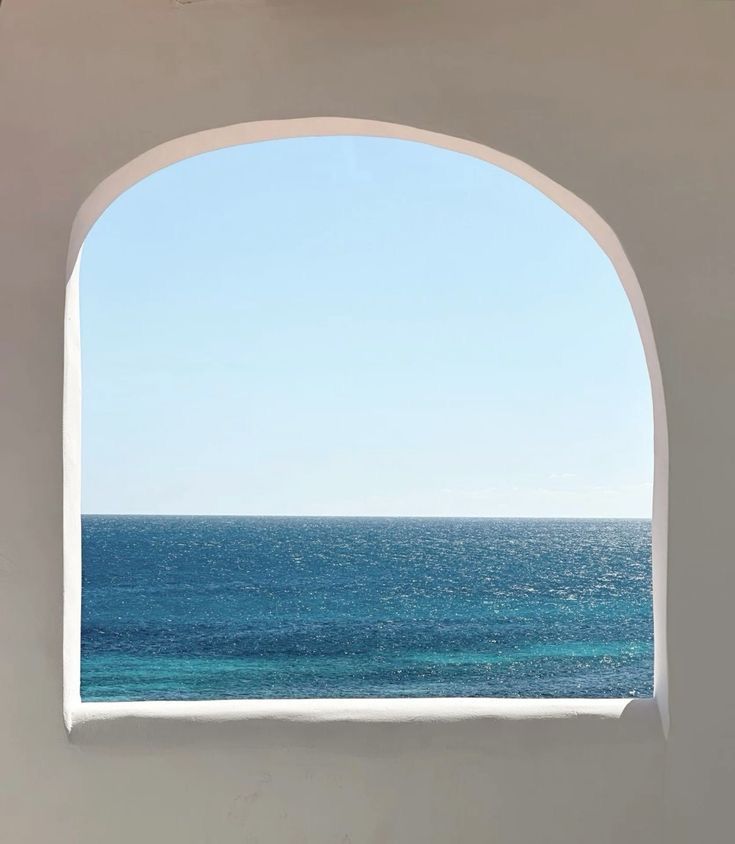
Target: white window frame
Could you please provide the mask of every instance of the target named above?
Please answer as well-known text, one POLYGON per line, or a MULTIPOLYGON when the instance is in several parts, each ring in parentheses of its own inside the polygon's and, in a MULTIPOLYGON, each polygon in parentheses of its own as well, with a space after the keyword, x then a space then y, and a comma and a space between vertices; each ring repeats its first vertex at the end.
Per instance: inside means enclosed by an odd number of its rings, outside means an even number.
POLYGON ((650 724, 653 716, 666 735, 668 728, 666 637, 666 571, 668 500, 668 438, 661 372, 649 315, 635 273, 611 227, 584 201, 522 161, 483 145, 402 125, 350 118, 306 118, 239 124, 182 137, 144 153, 105 179, 82 205, 73 223, 68 259, 65 316, 63 439, 64 495, 63 704, 65 727, 74 740, 122 727, 131 722, 163 721, 183 725, 262 721, 333 722, 497 721, 560 718, 611 719, 650 724), (652 699, 552 699, 452 698, 163 701, 137 702, 82 702, 80 692, 82 567, 81 552, 81 403, 82 393, 79 324, 79 271, 83 241, 93 224, 113 200, 132 185, 164 167, 194 155, 234 145, 274 139, 339 135, 359 135, 415 141, 469 155, 507 170, 537 188, 585 227, 610 259, 630 301, 642 340, 651 382, 654 414, 654 475, 652 537, 654 633, 654 694, 652 699))

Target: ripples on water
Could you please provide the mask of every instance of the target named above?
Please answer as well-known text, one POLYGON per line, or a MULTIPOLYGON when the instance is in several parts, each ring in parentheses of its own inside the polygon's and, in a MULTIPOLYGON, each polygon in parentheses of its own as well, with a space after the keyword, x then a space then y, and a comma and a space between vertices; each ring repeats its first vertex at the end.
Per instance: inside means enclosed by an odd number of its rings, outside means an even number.
POLYGON ((83 516, 82 698, 86 700, 441 696, 580 697, 650 696, 652 689, 651 522, 640 520, 557 520, 83 516))

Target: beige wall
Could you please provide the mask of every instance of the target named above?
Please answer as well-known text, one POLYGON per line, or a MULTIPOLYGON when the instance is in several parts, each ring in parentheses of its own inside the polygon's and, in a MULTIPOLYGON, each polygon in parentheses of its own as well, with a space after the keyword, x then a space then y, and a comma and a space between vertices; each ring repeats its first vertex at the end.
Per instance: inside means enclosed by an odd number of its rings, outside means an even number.
POLYGON ((543 0, 214 0, 183 6, 161 0, 4 0, 0 13, 0 643, 0 837, 10 842, 329 842, 695 842, 730 842, 735 773, 735 730, 730 719, 735 580, 730 523, 734 504, 735 356, 735 173, 729 154, 735 143, 735 4, 724 2, 550 2, 543 0), (62 505, 61 418, 64 285, 71 224, 84 200, 106 176, 158 144, 200 130, 248 121, 325 115, 365 118, 409 125, 479 142, 524 160, 589 203, 616 231, 636 272, 650 313, 666 392, 670 448, 668 617, 670 732, 665 741, 654 709, 633 704, 619 716, 478 717, 413 723, 252 719, 246 722, 119 720, 68 740, 61 713, 62 505))

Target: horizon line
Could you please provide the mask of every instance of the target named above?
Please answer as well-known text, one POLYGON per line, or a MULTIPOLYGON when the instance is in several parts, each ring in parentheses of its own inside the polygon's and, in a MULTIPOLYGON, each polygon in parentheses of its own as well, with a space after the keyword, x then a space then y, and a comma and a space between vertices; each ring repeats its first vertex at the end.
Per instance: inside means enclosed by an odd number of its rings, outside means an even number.
POLYGON ((651 521, 653 516, 612 516, 549 515, 545 516, 525 515, 427 515, 415 514, 407 515, 385 514, 299 514, 285 513, 259 514, 237 513, 189 513, 91 512, 83 512, 80 516, 121 516, 175 518, 252 518, 275 519, 279 518, 310 519, 466 519, 549 520, 630 520, 651 521))

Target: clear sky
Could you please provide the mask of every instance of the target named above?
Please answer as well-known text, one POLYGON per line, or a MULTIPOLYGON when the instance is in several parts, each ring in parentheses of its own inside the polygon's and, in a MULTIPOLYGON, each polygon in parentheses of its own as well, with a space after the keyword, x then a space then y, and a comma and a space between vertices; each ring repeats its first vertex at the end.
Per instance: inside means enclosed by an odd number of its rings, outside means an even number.
POLYGON ((103 214, 86 240, 81 267, 83 410, 83 513, 546 516, 650 516, 653 451, 651 393, 642 348, 628 301, 610 263, 586 231, 549 200, 519 179, 485 162, 429 146, 397 140, 344 137, 270 141, 205 154, 162 170, 126 192, 103 214))

